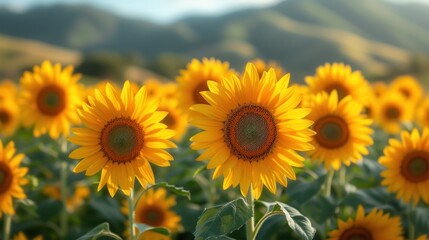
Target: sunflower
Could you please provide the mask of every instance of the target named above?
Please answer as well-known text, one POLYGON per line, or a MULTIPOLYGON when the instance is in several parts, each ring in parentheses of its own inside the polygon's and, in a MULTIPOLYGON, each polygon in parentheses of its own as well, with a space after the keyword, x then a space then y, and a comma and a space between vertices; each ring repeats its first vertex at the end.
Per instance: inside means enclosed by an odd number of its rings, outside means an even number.
POLYGON ((372 93, 371 88, 369 84, 362 75, 360 71, 352 71, 351 67, 342 63, 331 63, 333 64, 326 63, 326 64, 317 68, 314 76, 307 76, 305 80, 309 87, 309 92, 312 94, 316 94, 324 91, 328 93, 333 92, 331 91, 336 90, 340 99, 344 98, 345 96, 350 95, 356 100, 365 106, 371 103, 372 97, 372 93))
POLYGON ((388 213, 384 214, 382 210, 373 209, 369 214, 365 215, 363 207, 359 205, 356 215, 355 219, 349 219, 346 221, 338 220, 338 229, 332 231, 328 233, 328 240, 379 240, 383 239, 396 240, 403 240, 402 234, 403 230, 401 225, 401 221, 399 217, 391 217, 388 213))
POLYGON ((418 107, 416 111, 416 121, 423 127, 429 127, 429 98, 426 98, 418 107))
POLYGON ((283 70, 279 64, 277 62, 273 61, 266 62, 263 60, 258 58, 252 61, 251 61, 255 66, 257 70, 260 79, 262 77, 263 73, 264 72, 268 71, 271 68, 273 68, 275 72, 277 79, 280 79, 284 74, 283 75, 283 70))
POLYGON ((0 136, 10 136, 14 134, 20 123, 19 112, 19 108, 17 103, 8 100, 6 101, 0 102, 0 136))
MULTIPOLYGON (((13 240, 27 240, 29 239, 23 232, 19 232, 18 234, 13 237, 13 240)), ((31 239, 34 240, 43 240, 43 236, 39 235, 33 238, 31 239)))
POLYGON ((15 101, 17 93, 17 88, 14 82, 10 80, 2 80, 0 83, 0 103, 4 101, 11 100, 15 101))
POLYGON ((62 134, 67 137, 70 132, 70 125, 79 123, 79 119, 75 110, 81 102, 81 95, 79 91, 82 90, 77 83, 80 78, 80 74, 73 74, 73 67, 69 66, 62 70, 60 63, 53 65, 48 61, 44 61, 41 66, 35 66, 32 72, 25 72, 21 80, 22 93, 21 102, 24 107, 22 109, 22 119, 24 124, 28 126, 34 125, 34 135, 37 137, 48 132, 51 138, 56 139, 62 134))
MULTIPOLYGON (((66 208, 68 212, 74 212, 75 209, 79 207, 83 204, 85 199, 89 197, 90 193, 90 191, 88 187, 81 184, 77 184, 74 188, 74 192, 72 196, 67 198, 66 201, 66 208)), ((42 192, 46 195, 56 200, 61 200, 61 190, 59 186, 57 185, 46 185, 48 186, 44 186, 42 192)))
POLYGON ((395 91, 389 91, 384 94, 380 97, 372 110, 373 112, 373 117, 377 123, 379 125, 387 132, 393 134, 399 132, 401 128, 401 124, 408 121, 411 121, 413 117, 414 105, 413 103, 408 101, 399 93, 395 91))
POLYGON ((313 160, 319 160, 323 162, 326 169, 332 168, 337 171, 341 166, 341 162, 348 166, 352 162, 356 162, 362 159, 362 155, 368 154, 367 146, 372 145, 373 141, 371 137, 373 131, 369 125, 373 122, 362 113, 363 105, 348 96, 339 101, 337 93, 335 90, 328 95, 325 91, 313 96, 306 107, 311 107, 312 111, 308 117, 309 119, 314 121, 313 130, 317 133, 313 138, 312 144, 316 147, 314 151, 308 152, 313 160))
POLYGON ((301 96, 295 92, 295 88, 288 88, 289 80, 289 73, 277 81, 275 73, 272 68, 260 80, 255 66, 250 62, 246 67, 242 80, 234 75, 228 78, 224 78, 218 83, 213 81, 209 81, 209 91, 201 93, 208 104, 198 104, 191 107, 191 123, 204 130, 191 138, 191 147, 196 150, 205 150, 196 160, 210 159, 207 168, 215 169, 213 178, 224 176, 223 188, 236 187, 239 183, 242 195, 246 197, 250 186, 253 190, 253 194, 256 199, 260 197, 264 184, 273 194, 276 190, 276 182, 287 187, 287 178, 297 179, 292 167, 302 167, 304 159, 294 151, 305 151, 312 150, 313 146, 309 143, 314 132, 309 129, 313 121, 301 119, 310 113, 310 109, 295 108, 300 104, 301 96))
MULTIPOLYGON (((164 227, 173 233, 179 231, 180 225, 181 217, 170 209, 176 205, 176 200, 174 196, 167 197, 167 191, 163 188, 159 188, 155 191, 151 189, 144 193, 137 204, 135 211, 135 223, 142 223, 150 226, 157 227, 164 227)), ((146 231, 140 236, 139 240, 167 240, 171 239, 170 237, 150 231, 146 231)), ((121 210, 124 214, 128 215, 128 202, 124 202, 124 204, 121 210)), ((129 230, 124 233, 129 237, 129 230)))
POLYGON ((178 104, 177 100, 172 99, 168 100, 167 99, 163 99, 160 104, 158 110, 160 111, 164 111, 168 113, 166 117, 160 122, 163 123, 169 128, 175 131, 175 135, 172 140, 180 141, 186 131, 187 125, 187 118, 177 106, 178 104))
POLYGON ((429 203, 429 193, 427 189, 429 185, 429 129, 425 127, 421 135, 420 135, 417 129, 413 129, 411 134, 405 131, 401 132, 401 141, 394 139, 389 139, 389 145, 384 150, 384 156, 380 157, 379 161, 386 169, 380 174, 383 178, 382 185, 386 186, 390 192, 396 192, 398 199, 402 199, 408 203, 412 201, 416 205, 422 199, 425 203, 429 203))
POLYGON ((98 190, 102 189, 107 184, 109 193, 113 198, 119 187, 126 195, 130 195, 130 190, 134 188, 134 181, 136 176, 142 186, 146 187, 148 183, 154 184, 155 180, 150 163, 160 166, 165 167, 170 165, 169 161, 173 160, 172 156, 163 149, 176 147, 169 139, 174 135, 174 131, 166 129, 166 125, 159 123, 168 113, 156 111, 158 105, 157 101, 147 99, 146 88, 142 87, 135 95, 131 92, 130 81, 126 81, 120 93, 108 83, 103 90, 95 90, 95 95, 88 98, 89 104, 83 102, 82 109, 78 109, 79 115, 85 127, 72 129, 75 136, 68 138, 71 142, 81 146, 70 153, 70 158, 77 159, 82 159, 73 170, 77 172, 86 171, 86 175, 93 175, 101 170, 101 177, 98 190))
POLYGON ((428 240, 429 238, 427 235, 423 235, 419 236, 416 240, 428 240))
POLYGON ((18 199, 22 199, 27 198, 21 186, 27 183, 29 181, 24 177, 29 169, 26 168, 19 168, 19 165, 24 157, 23 153, 15 155, 16 150, 13 142, 9 142, 5 147, 0 139, 0 217, 3 213, 11 215, 15 213, 12 201, 12 197, 18 199))
POLYGON ((419 83, 414 77, 407 75, 402 75, 404 76, 399 76, 394 79, 391 84, 391 89, 400 92, 404 97, 412 102, 417 103, 420 101, 423 96, 423 89, 421 85, 419 83))
POLYGON ((189 107, 195 104, 207 104, 207 101, 201 96, 200 92, 208 90, 207 81, 213 81, 218 82, 224 77, 230 76, 233 72, 229 67, 229 62, 221 62, 220 60, 203 58, 202 62, 194 58, 187 66, 187 69, 180 71, 180 76, 177 77, 180 104, 185 112, 188 112, 189 107))

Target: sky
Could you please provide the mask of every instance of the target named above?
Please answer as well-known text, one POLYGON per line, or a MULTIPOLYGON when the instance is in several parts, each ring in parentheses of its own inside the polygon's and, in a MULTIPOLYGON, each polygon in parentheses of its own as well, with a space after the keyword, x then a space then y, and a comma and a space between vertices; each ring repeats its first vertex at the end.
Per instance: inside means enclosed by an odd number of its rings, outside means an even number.
MULTIPOLYGON (((218 15, 240 9, 252 7, 267 7, 275 4, 283 0, 0 0, 0 6, 4 6, 17 12, 24 11, 34 6, 47 5, 58 3, 75 4, 80 4, 84 3, 93 5, 116 13, 123 16, 146 19, 160 23, 169 23, 186 16, 198 14, 201 15, 218 15)), ((396 2, 423 2, 429 4, 429 0, 389 0, 396 2)))

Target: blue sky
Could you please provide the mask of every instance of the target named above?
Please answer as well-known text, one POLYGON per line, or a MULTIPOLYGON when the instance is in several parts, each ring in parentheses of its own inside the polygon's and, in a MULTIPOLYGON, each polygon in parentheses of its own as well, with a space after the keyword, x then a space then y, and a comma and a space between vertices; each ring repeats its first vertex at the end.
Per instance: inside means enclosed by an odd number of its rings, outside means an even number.
MULTIPOLYGON (((114 12, 123 16, 147 19, 157 22, 164 23, 168 23, 185 16, 197 14, 212 15, 217 15, 239 9, 251 7, 264 7, 276 4, 282 0, 0 0, 0 6, 5 6, 16 11, 24 11, 32 6, 43 5, 47 5, 55 3, 64 3, 71 4, 88 3, 114 12)), ((422 2, 429 3, 429 0, 390 0, 397 2, 422 2)))

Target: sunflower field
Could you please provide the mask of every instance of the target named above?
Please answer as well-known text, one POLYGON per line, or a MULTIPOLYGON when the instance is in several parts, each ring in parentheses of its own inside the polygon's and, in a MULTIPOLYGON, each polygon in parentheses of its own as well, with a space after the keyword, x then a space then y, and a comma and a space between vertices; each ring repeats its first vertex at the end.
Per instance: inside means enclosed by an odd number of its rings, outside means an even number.
POLYGON ((193 59, 177 75, 175 81, 145 80, 141 83, 125 80, 121 82, 106 81, 92 82, 69 66, 47 60, 22 73, 19 82, 4 80, 0 84, 0 195, 1 239, 132 239, 162 240, 167 239, 258 239, 401 240, 426 240, 429 235, 429 100, 418 80, 410 75, 398 76, 388 83, 368 81, 360 71, 340 62, 325 63, 306 76, 304 84, 299 84, 275 62, 266 62, 260 59, 249 62, 241 72, 232 69, 228 62, 212 58, 193 59))

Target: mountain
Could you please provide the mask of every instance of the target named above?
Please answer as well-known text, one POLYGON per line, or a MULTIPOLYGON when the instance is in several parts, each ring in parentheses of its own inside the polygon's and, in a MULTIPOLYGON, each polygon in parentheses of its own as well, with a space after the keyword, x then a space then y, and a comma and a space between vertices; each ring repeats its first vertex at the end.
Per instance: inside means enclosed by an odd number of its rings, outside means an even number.
POLYGON ((343 61, 350 64, 355 68, 361 69, 368 75, 384 75, 393 68, 401 68, 407 65, 415 54, 429 54, 429 6, 418 4, 398 4, 377 0, 344 1, 332 0, 287 0, 275 6, 263 9, 250 9, 234 12, 218 17, 189 17, 168 25, 156 24, 148 21, 124 18, 95 8, 83 5, 57 5, 34 8, 24 13, 14 13, 4 9, 0 9, 0 23, 9 23, 0 25, 0 33, 22 38, 33 39, 84 52, 106 50, 122 52, 139 52, 150 61, 161 55, 172 54, 179 55, 188 60, 194 57, 198 58, 211 56, 230 61, 233 67, 240 70, 248 60, 256 58, 271 59, 278 61, 300 81, 304 75, 312 74, 317 66, 325 62, 334 61, 343 61))

